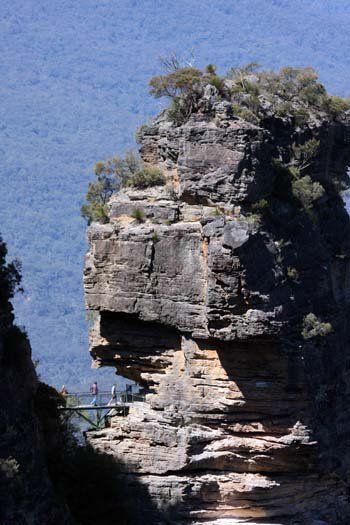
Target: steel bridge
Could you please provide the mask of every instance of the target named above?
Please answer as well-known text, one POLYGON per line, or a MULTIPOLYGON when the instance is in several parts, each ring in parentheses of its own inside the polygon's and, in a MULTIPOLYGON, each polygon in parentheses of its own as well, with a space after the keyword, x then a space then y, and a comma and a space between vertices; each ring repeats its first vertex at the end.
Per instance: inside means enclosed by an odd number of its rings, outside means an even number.
POLYGON ((110 392, 100 392, 96 395, 86 392, 74 393, 70 393, 62 396, 65 401, 65 405, 60 406, 58 410, 66 415, 67 419, 73 416, 79 417, 87 423, 94 429, 101 429, 107 426, 110 418, 116 416, 125 416, 129 413, 129 408, 135 401, 144 402, 145 398, 144 394, 135 393, 127 389, 124 391, 117 391, 114 398, 110 392))

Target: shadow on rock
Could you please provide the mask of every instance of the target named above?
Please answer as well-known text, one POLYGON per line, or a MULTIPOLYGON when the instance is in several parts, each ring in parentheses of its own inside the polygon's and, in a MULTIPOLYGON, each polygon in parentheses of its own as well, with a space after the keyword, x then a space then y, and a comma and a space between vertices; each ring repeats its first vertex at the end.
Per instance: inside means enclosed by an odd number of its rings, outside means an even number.
POLYGON ((152 503, 148 489, 132 474, 125 474, 126 467, 118 460, 105 453, 96 450, 89 445, 80 446, 73 442, 70 434, 64 447, 49 458, 49 471, 57 492, 69 509, 76 523, 80 525, 115 525, 162 524, 172 523, 163 514, 159 512, 152 503))

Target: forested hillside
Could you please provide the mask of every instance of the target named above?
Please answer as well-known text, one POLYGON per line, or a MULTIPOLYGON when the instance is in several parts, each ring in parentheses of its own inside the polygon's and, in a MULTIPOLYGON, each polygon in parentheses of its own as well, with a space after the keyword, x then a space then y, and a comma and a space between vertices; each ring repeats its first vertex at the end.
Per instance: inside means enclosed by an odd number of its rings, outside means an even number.
POLYGON ((25 294, 17 298, 16 309, 19 322, 26 326, 32 343, 34 356, 40 360, 39 370, 45 380, 57 385, 63 382, 70 384, 92 379, 88 369, 87 332, 82 293, 82 272, 85 249, 85 223, 79 213, 88 182, 93 178, 92 167, 97 160, 119 153, 134 145, 134 129, 160 110, 162 103, 148 95, 148 79, 161 71, 156 57, 175 51, 199 67, 215 62, 220 74, 234 66, 254 61, 269 69, 289 65, 315 67, 331 93, 348 96, 350 82, 350 59, 347 52, 349 41, 350 4, 344 1, 238 0, 234 3, 223 0, 160 0, 86 1, 60 0, 50 3, 43 0, 3 0, 0 25, 1 67, 2 74, 0 115, 1 153, 1 190, 0 229, 7 242, 11 257, 20 257, 23 263, 23 282, 25 294))

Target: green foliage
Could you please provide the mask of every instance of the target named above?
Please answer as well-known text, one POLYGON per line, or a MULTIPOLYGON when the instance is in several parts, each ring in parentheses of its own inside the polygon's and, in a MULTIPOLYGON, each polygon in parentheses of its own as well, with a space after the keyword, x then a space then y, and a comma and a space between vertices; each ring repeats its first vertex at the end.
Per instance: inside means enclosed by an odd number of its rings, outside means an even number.
POLYGON ((225 85, 224 80, 222 77, 215 75, 217 74, 211 74, 213 75, 209 75, 207 78, 208 83, 212 85, 218 90, 219 94, 221 94, 223 93, 225 89, 225 85))
MULTIPOLYGON (((23 469, 17 458, 11 455, 0 458, 0 486, 2 490, 0 490, 0 522, 5 524, 10 522, 2 520, 3 516, 3 509, 9 505, 15 509, 18 504, 22 494, 25 489, 24 482, 23 469)), ((5 443, 9 437, 8 431, 12 434, 11 442, 13 443, 19 439, 18 430, 10 426, 6 426, 5 443)), ((23 463, 22 458, 25 457, 21 453, 18 447, 16 447, 16 451, 19 456, 21 463, 23 463)), ((5 444, 4 451, 6 455, 6 446, 5 444)), ((16 519, 13 523, 17 523, 16 519)))
POLYGON ((90 204, 86 204, 82 205, 81 209, 81 213, 82 217, 86 220, 88 224, 90 224, 95 221, 103 224, 108 222, 109 218, 108 219, 107 205, 97 202, 91 202, 90 204))
POLYGON ((262 217, 260 213, 247 213, 245 217, 247 220, 256 226, 259 227, 262 221, 262 217))
MULTIPOLYGON (((255 98, 255 100, 258 100, 258 98, 257 98, 260 94, 260 89, 257 83, 256 82, 252 82, 246 81, 245 84, 245 92, 250 95, 250 96, 255 98)), ((248 99, 245 100, 249 100, 249 97, 248 99)))
POLYGON ((262 71, 257 63, 252 63, 245 66, 232 68, 226 76, 230 82, 226 83, 225 78, 217 75, 215 65, 210 64, 203 70, 189 66, 182 67, 177 59, 167 62, 168 70, 167 74, 154 77, 150 80, 150 91, 156 98, 164 96, 172 100, 168 112, 168 116, 174 123, 179 124, 185 122, 198 106, 198 102, 206 84, 212 84, 218 89, 219 95, 233 104, 233 110, 236 115, 256 125, 267 114, 274 114, 283 118, 287 118, 298 127, 304 126, 310 118, 312 112, 326 111, 333 118, 339 116, 350 108, 350 103, 340 97, 330 97, 327 93, 325 87, 319 81, 316 71, 309 67, 304 68, 286 67, 276 71, 262 71))
POLYGON ((107 204, 113 193, 119 191, 120 187, 126 187, 131 186, 139 189, 143 189, 151 186, 164 185, 166 181, 163 172, 158 168, 153 166, 149 166, 131 151, 128 151, 124 157, 116 156, 106 160, 97 162, 94 169, 97 179, 89 184, 88 191, 86 197, 86 202, 81 208, 81 215, 87 220, 88 224, 94 221, 105 223, 109 220, 108 215, 107 204))
POLYGON ((299 177, 299 169, 297 166, 284 164, 281 160, 274 158, 273 157, 272 162, 273 166, 276 173, 276 177, 278 182, 283 186, 283 190, 289 191, 291 181, 299 177))
POLYGON ((276 94, 282 99, 288 101, 293 101, 298 100, 305 103, 314 104, 320 103, 325 95, 326 92, 324 86, 318 82, 318 77, 313 68, 303 68, 285 67, 276 73, 270 72, 266 74, 267 83, 269 84, 272 94, 276 94))
POLYGON ((291 161, 297 163, 288 165, 284 164, 278 159, 272 159, 276 173, 274 193, 278 198, 292 202, 294 201, 294 206, 299 201, 312 220, 315 221, 316 217, 313 212, 314 203, 325 194, 325 190, 321 184, 317 181, 313 181, 309 174, 301 177, 300 172, 301 169, 306 169, 311 166, 319 146, 319 141, 312 139, 302 145, 294 148, 294 152, 295 158, 291 161))
POLYGON ((153 243, 156 243, 160 241, 158 240, 160 240, 158 235, 157 232, 154 232, 152 235, 152 239, 153 243))
POLYGON ((86 195, 86 203, 81 206, 81 216, 86 219, 89 224, 94 221, 103 223, 108 222, 107 203, 114 191, 119 190, 120 182, 114 178, 111 163, 108 161, 107 162, 100 161, 95 164, 95 173, 97 180, 91 182, 88 187, 88 191, 86 195))
POLYGON ((255 210, 261 210, 259 211, 266 210, 270 207, 269 206, 268 201, 265 199, 261 199, 255 203, 252 204, 252 208, 255 210))
POLYGON ((321 322, 319 318, 313 313, 309 313, 304 317, 303 322, 302 336, 306 340, 316 337, 323 337, 327 335, 333 331, 331 323, 327 322, 321 322))
POLYGON ((6 478, 7 482, 11 482, 15 480, 19 477, 20 468, 19 464, 16 459, 12 458, 13 457, 9 457, 4 459, 0 459, 0 479, 1 477, 6 478))
POLYGON ((295 157, 298 162, 299 169, 305 169, 311 165, 319 149, 320 141, 314 138, 310 139, 303 144, 294 147, 294 153, 295 157))
POLYGON ((163 172, 157 167, 146 165, 136 154, 129 150, 124 157, 116 156, 105 161, 105 166, 104 173, 113 177, 115 182, 115 187, 113 191, 117 191, 120 185, 124 187, 133 186, 142 189, 151 186, 161 185, 165 184, 165 178, 163 172))
POLYGON ((294 119, 295 125, 297 127, 301 127, 306 124, 310 117, 310 112, 304 107, 299 107, 294 104, 293 101, 283 101, 285 100, 277 101, 276 99, 276 115, 281 117, 285 117, 294 119))
POLYGON ((216 75, 217 66, 214 64, 208 64, 205 69, 205 73, 211 75, 216 75))
POLYGON ((138 208, 134 208, 131 215, 135 220, 139 222, 143 222, 145 217, 144 211, 142 209, 138 208))
POLYGON ((151 78, 149 82, 150 88, 150 92, 155 98, 159 98, 165 96, 173 99, 177 98, 181 95, 191 95, 195 93, 198 88, 200 81, 203 76, 202 70, 188 66, 186 67, 178 67, 172 71, 164 75, 159 75, 151 78))
POLYGON ((304 125, 309 119, 310 118, 310 114, 308 110, 302 107, 293 110, 292 114, 294 117, 296 126, 300 127, 304 125))
POLYGON ((306 176, 299 179, 292 181, 292 191, 294 196, 302 203, 306 210, 310 210, 315 202, 324 195, 325 191, 322 185, 318 182, 313 182, 310 176, 306 176))
POLYGON ((269 103, 271 111, 281 117, 287 117, 294 118, 295 126, 302 126, 310 119, 310 110, 319 111, 327 111, 331 117, 338 116, 350 108, 350 102, 339 97, 329 97, 324 86, 319 82, 316 72, 311 68, 300 68, 286 67, 277 72, 271 71, 261 71, 256 64, 249 64, 245 67, 231 69, 227 76, 235 81, 232 90, 232 101, 244 107, 248 107, 256 116, 264 115, 264 110, 260 102, 259 95, 263 95, 265 101, 269 103), (242 94, 250 94, 254 101, 254 108, 248 98, 242 98, 242 94))
POLYGON ((187 104, 185 99, 173 99, 170 103, 170 105, 167 110, 167 115, 170 121, 177 125, 179 125, 186 121, 189 117, 191 113, 192 109, 192 104, 187 104))
POLYGON ((287 274, 288 278, 292 280, 293 281, 298 281, 299 277, 299 273, 296 268, 289 266, 287 268, 287 274))
POLYGON ((278 253, 276 257, 276 261, 279 265, 283 265, 284 261, 284 258, 282 254, 280 253, 278 253))
POLYGON ((221 208, 215 207, 214 212, 213 210, 213 215, 217 217, 222 216, 223 214, 223 212, 219 209, 221 208))
MULTIPOLYGON (((167 111, 168 118, 177 125, 179 125, 186 121, 194 110, 198 98, 200 94, 204 75, 202 71, 191 66, 181 64, 176 55, 164 58, 161 61, 166 70, 166 74, 156 76, 150 79, 149 84, 150 88, 150 92, 155 98, 166 97, 170 99, 170 105, 167 111)), ((206 79, 210 78, 213 83, 222 86, 222 83, 216 75, 216 69, 213 64, 209 64, 206 69, 206 79)))
POLYGON ((254 124, 258 124, 259 120, 257 116, 251 110, 246 107, 241 106, 237 104, 233 104, 232 106, 233 114, 244 120, 245 120, 254 124))
POLYGON ((41 8, 41 4, 30 1, 18 4, 18 17, 26 5, 25 24, 21 22, 21 33, 13 34, 13 21, 3 25, 2 37, 8 60, 2 84, 4 106, 11 108, 3 112, 3 130, 12 129, 4 148, 2 179, 2 231, 11 243, 11 252, 20 254, 26 266, 25 285, 30 291, 31 301, 18 301, 18 312, 30 329, 36 351, 45 356, 42 367, 57 377, 61 367, 66 369, 71 354, 85 355, 86 327, 81 309, 67 304, 66 290, 70 289, 71 305, 82 305, 81 278, 81 260, 86 250, 83 222, 76 213, 86 192, 87 176, 76 176, 86 170, 86 159, 99 158, 102 152, 121 151, 130 144, 135 124, 157 111, 157 105, 151 97, 144 97, 144 77, 159 49, 182 49, 194 46, 200 57, 210 56, 214 41, 217 47, 217 58, 208 59, 225 67, 228 53, 238 57, 233 65, 257 55, 267 64, 286 63, 292 58, 301 64, 307 64, 314 58, 331 93, 346 93, 349 88, 349 70, 345 53, 348 37, 346 28, 350 20, 350 6, 348 2, 287 2, 280 0, 268 2, 203 2, 198 10, 196 2, 99 2, 94 10, 87 12, 87 2, 52 2, 41 8), (33 41, 33 32, 37 29, 39 12, 43 27, 51 27, 52 45, 46 45, 40 40, 33 41), (35 100, 29 117, 28 92, 35 100), (47 71, 44 81, 37 82, 38 71, 47 71), (30 49, 30 59, 23 60, 24 48, 30 49), (26 114, 33 125, 33 132, 24 122, 26 114), (36 132, 46 136, 46 140, 35 139, 36 132), (33 155, 23 155, 29 148, 33 155), (65 322, 56 323, 59 315, 65 322), (67 82, 70 89, 62 89, 67 82), (56 143, 63 140, 64 146, 56 143))
POLYGON ((277 174, 290 175, 290 172, 289 167, 284 164, 281 160, 277 158, 273 158, 272 161, 273 166, 277 174))
POLYGON ((289 165, 288 168, 287 168, 290 175, 291 179, 298 179, 300 176, 300 169, 298 166, 294 165, 289 165))
POLYGON ((280 250, 284 249, 286 247, 291 245, 291 241, 290 240, 286 241, 286 240, 282 238, 277 241, 276 242, 280 250))
POLYGON ((293 105, 291 102, 287 101, 281 101, 283 102, 277 104, 276 107, 276 115, 283 118, 293 114, 293 105))
POLYGON ((246 65, 242 67, 234 67, 229 70, 227 77, 235 82, 232 92, 243 92, 250 93, 253 88, 254 84, 252 80, 252 76, 256 81, 260 67, 258 64, 253 62, 246 65))
POLYGON ((140 165, 139 169, 136 170, 125 182, 125 186, 131 186, 135 187, 139 189, 144 189, 150 187, 164 185, 166 181, 163 172, 159 168, 152 166, 140 165))
POLYGON ((318 82, 318 76, 313 68, 306 68, 302 69, 296 69, 295 77, 296 79, 296 88, 297 96, 303 101, 310 105, 321 106, 323 102, 326 95, 326 89, 322 84, 318 82))
POLYGON ((203 84, 208 83, 216 87, 219 93, 220 94, 224 94, 226 92, 225 81, 224 77, 218 76, 217 73, 217 66, 214 64, 208 64, 205 68, 203 74, 203 84))
POLYGON ((330 96, 325 100, 324 105, 324 109, 335 117, 339 116, 350 109, 350 101, 342 98, 343 97, 337 96, 330 96))

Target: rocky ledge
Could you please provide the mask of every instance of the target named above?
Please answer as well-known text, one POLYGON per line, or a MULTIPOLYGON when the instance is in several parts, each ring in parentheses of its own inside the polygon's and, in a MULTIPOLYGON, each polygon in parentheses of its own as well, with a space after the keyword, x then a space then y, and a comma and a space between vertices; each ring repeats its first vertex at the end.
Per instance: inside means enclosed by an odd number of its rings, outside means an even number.
POLYGON ((164 170, 168 184, 143 190, 127 188, 111 198, 108 224, 93 224, 89 230, 90 250, 86 258, 85 287, 87 307, 92 311, 91 354, 97 366, 114 366, 120 374, 138 382, 148 390, 145 403, 135 403, 126 418, 112 417, 110 428, 88 434, 89 443, 118 459, 125 484, 125 498, 136 510, 135 523, 213 523, 349 524, 348 480, 350 457, 347 447, 349 431, 349 290, 350 222, 338 189, 345 180, 350 156, 348 122, 319 117, 305 129, 296 129, 286 118, 269 118, 258 127, 233 115, 228 102, 212 103, 210 114, 199 111, 180 127, 169 123, 163 114, 141 131, 140 149, 143 160, 164 170), (287 165, 296 144, 302 145, 313 139, 318 141, 318 148, 302 177, 308 175, 309 190, 322 188, 309 206, 293 189, 287 165))

